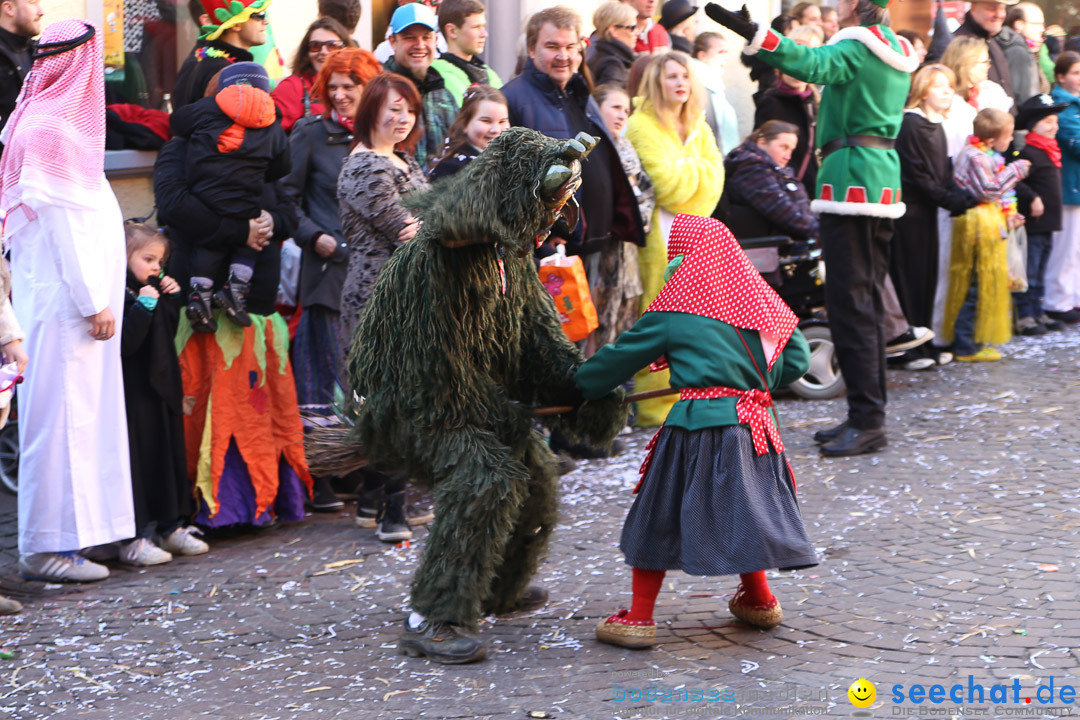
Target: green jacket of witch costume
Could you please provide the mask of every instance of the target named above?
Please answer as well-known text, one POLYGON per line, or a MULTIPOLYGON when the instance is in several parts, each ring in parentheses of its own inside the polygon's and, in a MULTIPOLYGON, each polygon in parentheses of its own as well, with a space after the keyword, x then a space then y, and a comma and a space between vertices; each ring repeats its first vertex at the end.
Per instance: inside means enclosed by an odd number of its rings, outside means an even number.
MULTIPOLYGON (((816 134, 819 149, 834 140, 860 135, 895 139, 901 125, 905 103, 910 87, 910 75, 920 64, 909 42, 897 36, 888 26, 877 25, 844 28, 836 33, 825 46, 814 48, 802 46, 766 27, 761 28, 745 51, 788 75, 810 83, 824 85, 816 134)), ((836 214, 898 218, 906 211, 901 201, 899 159, 895 150, 861 146, 841 148, 826 156, 817 177, 816 198, 812 204, 813 211, 836 214)))
MULTIPOLYGON (((679 312, 645 312, 631 329, 623 333, 614 345, 606 345, 594 354, 576 373, 575 380, 587 400, 599 399, 661 356, 666 357, 670 370, 670 383, 673 388, 709 388, 718 386, 744 390, 762 388, 758 372, 738 335, 742 333, 760 369, 767 368, 767 360, 756 330, 737 330, 732 325, 709 317, 679 312)), ((664 425, 694 430, 740 424, 736 409, 737 397, 679 400, 670 411, 664 425)), ((803 376, 809 368, 810 352, 808 343, 797 328, 771 369, 765 371, 770 391, 789 384, 803 376)), ((776 422, 775 408, 768 409, 776 422)))

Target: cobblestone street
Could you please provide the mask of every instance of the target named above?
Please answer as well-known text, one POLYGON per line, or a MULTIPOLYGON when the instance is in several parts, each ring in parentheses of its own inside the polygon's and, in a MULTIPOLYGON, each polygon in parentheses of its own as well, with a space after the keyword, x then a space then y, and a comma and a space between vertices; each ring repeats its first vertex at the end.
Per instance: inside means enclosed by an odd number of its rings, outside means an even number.
POLYGON ((1080 664, 1080 600, 1077 596, 1080 443, 1080 330, 1011 342, 1003 362, 890 375, 890 446, 877 456, 820 460, 810 435, 842 418, 843 401, 781 400, 785 441, 796 474, 804 517, 822 560, 817 568, 769 577, 788 619, 769 633, 734 622, 725 608, 736 579, 668 575, 657 608, 659 645, 650 651, 631 651, 598 644, 592 635, 596 620, 629 603, 629 574, 616 545, 648 433, 630 434, 631 450, 620 458, 586 463, 562 479, 562 520, 538 579, 551 590, 552 602, 540 612, 485 622, 482 628, 492 651, 483 664, 452 668, 397 655, 395 643, 411 575, 424 542, 423 528, 410 548, 390 548, 356 527, 348 511, 256 533, 211 539, 211 554, 144 570, 117 567, 104 583, 72 588, 21 582, 15 571, 15 499, 2 499, 2 585, 27 605, 22 615, 0 619, 4 645, 14 656, 0 662, 0 718, 122 718, 544 718, 596 720, 612 718, 851 716, 847 687, 860 677, 877 684, 877 698, 866 716, 959 716, 958 702, 893 704, 893 686, 962 684, 966 704, 969 679, 985 687, 987 704, 967 704, 962 715, 1058 717, 1062 703, 1039 704, 1037 686, 1073 684, 1080 664), (995 683, 1009 685, 1008 703, 989 705, 995 683), (682 700, 653 701, 650 689, 678 690, 682 700), (1013 681, 1023 689, 1013 703, 1013 681))

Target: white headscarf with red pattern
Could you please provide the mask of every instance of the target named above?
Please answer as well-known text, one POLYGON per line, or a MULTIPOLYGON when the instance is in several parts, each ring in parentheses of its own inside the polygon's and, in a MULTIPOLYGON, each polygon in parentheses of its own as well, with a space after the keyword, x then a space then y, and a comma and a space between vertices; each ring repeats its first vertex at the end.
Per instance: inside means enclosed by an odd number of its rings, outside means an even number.
MULTIPOLYGON (((68 51, 35 60, 25 81, 13 112, 0 139, 5 146, 0 165, 0 212, 4 217, 3 244, 5 251, 18 230, 36 219, 35 206, 40 204, 92 210, 97 207, 99 192, 106 182, 104 174, 105 117, 103 40, 100 30, 95 27, 94 36, 88 41, 68 51)), ((75 39, 85 34, 90 24, 79 20, 67 20, 50 25, 39 39, 42 45, 75 39)))
POLYGON ((798 318, 754 267, 727 227, 716 219, 680 214, 674 219, 668 240, 668 262, 680 255, 684 256, 681 264, 645 312, 681 312, 713 318, 739 328, 758 331, 770 370, 798 325, 798 318))

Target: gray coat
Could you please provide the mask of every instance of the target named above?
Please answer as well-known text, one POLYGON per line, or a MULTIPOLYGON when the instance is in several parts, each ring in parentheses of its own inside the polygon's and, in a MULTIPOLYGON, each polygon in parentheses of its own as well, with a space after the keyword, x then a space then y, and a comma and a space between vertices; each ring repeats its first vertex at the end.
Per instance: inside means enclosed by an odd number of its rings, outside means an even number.
POLYGON ((1003 50, 1007 63, 1013 91, 1013 98, 1017 106, 1021 105, 1031 97, 1045 91, 1040 89, 1040 72, 1034 55, 1021 34, 1008 27, 1004 27, 993 39, 1003 50))
POLYGON ((335 121, 319 116, 311 116, 298 121, 293 128, 289 143, 293 170, 281 182, 283 190, 295 201, 299 223, 294 239, 302 251, 299 297, 301 307, 319 305, 340 312, 342 289, 347 272, 349 252, 339 215, 337 184, 341 169, 350 149, 353 135, 335 121), (323 233, 333 235, 339 246, 329 258, 324 258, 314 252, 314 241, 323 233))

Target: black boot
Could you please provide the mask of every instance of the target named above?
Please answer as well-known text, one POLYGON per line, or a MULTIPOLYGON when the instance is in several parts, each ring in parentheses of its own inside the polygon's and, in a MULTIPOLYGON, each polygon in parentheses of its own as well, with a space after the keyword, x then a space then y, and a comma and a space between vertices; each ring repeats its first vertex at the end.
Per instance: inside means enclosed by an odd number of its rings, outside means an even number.
POLYGON ((313 478, 313 496, 310 502, 311 508, 318 512, 332 512, 341 509, 344 505, 343 501, 335 495, 328 479, 321 476, 317 476, 313 478))
POLYGON ((824 444, 830 442, 840 435, 848 426, 847 420, 837 425, 827 429, 815 432, 813 436, 814 442, 818 444, 824 444))
POLYGON ((863 430, 848 426, 834 439, 821 447, 821 455, 828 457, 850 456, 876 452, 884 448, 887 444, 886 434, 883 428, 868 430, 863 430))
POLYGON ((405 490, 384 496, 380 506, 376 535, 382 542, 396 542, 413 539, 413 535, 405 514, 405 490))
POLYGON ((437 623, 426 620, 416 628, 410 628, 407 619, 398 642, 398 647, 401 653, 410 657, 426 657, 433 661, 444 664, 462 664, 483 660, 486 656, 486 646, 477 636, 455 625, 447 623, 437 623))
POLYGON ((213 316, 208 291, 192 283, 189 292, 189 299, 185 311, 193 330, 200 333, 215 333, 217 329, 217 323, 213 316))
POLYGON ((246 310, 246 299, 249 289, 249 283, 241 281, 231 274, 228 280, 222 288, 213 294, 213 304, 223 310, 231 321, 242 327, 248 327, 252 326, 252 321, 246 310))
POLYGON ((527 612, 537 610, 546 605, 550 597, 550 592, 545 588, 540 586, 532 585, 527 587, 513 607, 509 612, 527 612))

